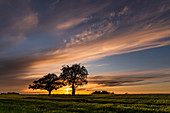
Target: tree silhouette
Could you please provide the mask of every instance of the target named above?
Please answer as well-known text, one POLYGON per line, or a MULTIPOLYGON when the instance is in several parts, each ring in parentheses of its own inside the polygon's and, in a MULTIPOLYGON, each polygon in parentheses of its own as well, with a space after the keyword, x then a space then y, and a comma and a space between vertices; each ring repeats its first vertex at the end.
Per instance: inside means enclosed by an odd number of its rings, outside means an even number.
POLYGON ((73 86, 72 87, 72 95, 75 95, 75 90, 78 86, 82 85, 87 84, 88 81, 87 80, 88 71, 87 70, 84 66, 80 66, 80 64, 73 64, 71 67, 67 65, 63 66, 61 75, 60 76, 62 79, 63 80, 65 81, 65 84, 73 86))
POLYGON ((101 92, 99 91, 96 91, 92 92, 92 94, 101 94, 101 92))
POLYGON ((46 75, 38 80, 37 81, 33 81, 33 84, 31 85, 29 85, 29 89, 33 89, 34 90, 35 89, 46 90, 50 93, 48 95, 50 96, 51 95, 51 91, 55 89, 56 90, 63 86, 64 85, 61 81, 59 77, 55 74, 52 74, 48 73, 50 74, 46 75))
MULTIPOLYGON (((110 92, 104 91, 96 91, 92 92, 92 94, 110 94, 110 92)), ((114 93, 113 92, 113 94, 114 94, 114 93)))

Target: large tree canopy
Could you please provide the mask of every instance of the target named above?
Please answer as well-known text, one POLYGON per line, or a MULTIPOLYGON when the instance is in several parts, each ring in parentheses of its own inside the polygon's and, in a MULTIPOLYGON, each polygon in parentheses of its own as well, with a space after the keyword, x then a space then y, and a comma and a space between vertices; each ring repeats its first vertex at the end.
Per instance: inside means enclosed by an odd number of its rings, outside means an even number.
POLYGON ((72 85, 72 95, 75 95, 75 90, 78 86, 83 85, 88 83, 87 78, 88 73, 87 69, 83 66, 82 66, 79 64, 73 64, 71 67, 68 65, 63 66, 61 75, 60 76, 65 82, 65 84, 70 85, 72 85))
POLYGON ((31 85, 29 85, 29 89, 34 89, 47 90, 49 93, 49 97, 51 95, 51 91, 55 89, 56 90, 61 87, 63 86, 63 84, 60 79, 56 74, 52 74, 48 73, 50 74, 46 75, 38 80, 37 81, 33 81, 33 84, 31 85))

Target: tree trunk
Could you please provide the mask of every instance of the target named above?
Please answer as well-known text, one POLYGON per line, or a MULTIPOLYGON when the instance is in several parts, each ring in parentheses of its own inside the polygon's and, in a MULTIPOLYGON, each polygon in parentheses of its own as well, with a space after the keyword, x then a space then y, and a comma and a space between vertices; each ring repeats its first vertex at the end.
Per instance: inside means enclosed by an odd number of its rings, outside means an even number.
POLYGON ((74 83, 72 83, 72 96, 76 95, 75 94, 75 90, 74 83))
POLYGON ((48 96, 51 96, 51 91, 50 89, 48 96))

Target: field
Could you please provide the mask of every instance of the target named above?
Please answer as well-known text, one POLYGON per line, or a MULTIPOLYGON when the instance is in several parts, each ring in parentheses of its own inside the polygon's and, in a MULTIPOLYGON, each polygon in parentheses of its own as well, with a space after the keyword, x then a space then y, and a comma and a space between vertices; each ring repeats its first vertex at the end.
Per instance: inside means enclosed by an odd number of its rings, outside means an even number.
POLYGON ((106 94, 104 95, 80 95, 76 96, 64 95, 54 95, 50 97, 49 97, 45 95, 0 95, 0 113, 52 113, 77 112, 86 113, 90 112, 94 113, 98 113, 102 112, 107 113, 156 113, 170 113, 170 95, 146 94, 131 95, 133 94, 123 95, 106 94))

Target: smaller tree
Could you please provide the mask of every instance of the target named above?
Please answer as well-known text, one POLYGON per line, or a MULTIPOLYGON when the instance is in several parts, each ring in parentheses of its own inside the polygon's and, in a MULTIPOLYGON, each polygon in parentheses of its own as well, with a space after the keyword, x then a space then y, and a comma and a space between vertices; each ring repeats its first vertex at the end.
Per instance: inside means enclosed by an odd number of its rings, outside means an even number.
POLYGON ((110 92, 104 91, 96 91, 92 92, 92 94, 110 94, 110 92))
POLYGON ((99 91, 96 91, 92 92, 92 94, 101 94, 101 92, 99 91))
POLYGON ((46 90, 50 93, 48 94, 50 97, 52 90, 56 89, 54 90, 56 90, 60 88, 64 85, 61 81, 59 77, 55 74, 52 74, 48 73, 50 74, 46 75, 38 80, 37 81, 33 81, 33 84, 29 85, 29 89, 33 89, 34 90, 35 89, 46 90))
POLYGON ((71 85, 72 89, 72 95, 75 95, 75 91, 78 86, 83 85, 88 83, 87 78, 88 73, 87 69, 83 66, 80 66, 80 64, 73 64, 71 67, 67 65, 65 66, 63 66, 61 75, 60 74, 61 79, 65 81, 65 84, 71 85))
POLYGON ((101 94, 110 94, 110 92, 106 91, 102 91, 101 94))

